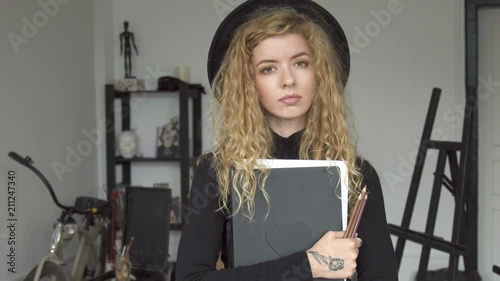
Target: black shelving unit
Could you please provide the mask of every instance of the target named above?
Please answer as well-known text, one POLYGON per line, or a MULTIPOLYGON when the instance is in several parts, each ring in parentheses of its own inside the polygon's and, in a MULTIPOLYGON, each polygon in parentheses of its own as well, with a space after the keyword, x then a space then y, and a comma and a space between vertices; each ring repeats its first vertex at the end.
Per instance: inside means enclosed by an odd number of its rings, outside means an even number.
MULTIPOLYGON (((113 85, 107 84, 105 90, 105 94, 106 136, 107 188, 107 198, 111 198, 113 190, 117 187, 116 172, 116 167, 121 165, 122 173, 122 184, 131 186, 131 177, 132 163, 140 162, 144 163, 173 162, 179 163, 180 167, 180 182, 181 206, 187 206, 190 180, 190 170, 196 157, 200 155, 202 143, 201 120, 201 100, 204 89, 198 84, 192 84, 180 83, 178 91, 157 91, 153 90, 123 92, 115 90, 113 85), (127 159, 115 155, 116 148, 115 129, 115 99, 121 99, 121 131, 130 130, 131 119, 133 113, 130 108, 131 95, 138 93, 143 94, 147 97, 148 94, 178 95, 179 119, 180 124, 179 133, 179 157, 164 158, 146 157, 138 157, 127 159), (189 117, 189 101, 192 100, 192 113, 189 117), (192 130, 192 142, 189 143, 189 130, 192 130), (190 144, 192 145, 192 152, 190 152, 190 144)), ((184 220, 181 220, 181 224, 171 224, 170 230, 182 230, 184 220)), ((181 217, 185 217, 185 208, 181 208, 181 217)))

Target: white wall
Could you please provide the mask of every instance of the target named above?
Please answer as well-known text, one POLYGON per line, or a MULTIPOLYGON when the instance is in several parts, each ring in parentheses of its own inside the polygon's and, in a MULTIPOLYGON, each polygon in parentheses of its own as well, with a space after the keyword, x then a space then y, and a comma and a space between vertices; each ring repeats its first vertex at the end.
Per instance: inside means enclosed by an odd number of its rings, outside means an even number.
POLYGON ((96 107, 93 52, 93 1, 48 0, 34 1, 9 1, 0 3, 0 127, 2 131, 0 135, 0 198, 0 240, 0 280, 21 280, 41 257, 48 253, 52 225, 60 213, 44 186, 33 173, 7 157, 9 150, 33 157, 36 165, 52 184, 61 203, 72 204, 76 196, 95 196, 97 188, 96 150, 84 134, 96 127, 96 107), (7 173, 11 170, 16 171, 16 215, 17 219, 15 232, 16 246, 16 264, 15 273, 9 272, 6 257, 10 246, 5 239, 7 234, 7 173), (71 171, 59 175, 51 166, 59 164, 67 166, 71 171), (16 34, 25 42, 16 47, 8 37, 16 34), (80 163, 70 154, 73 150, 81 159, 80 163), (33 24, 34 30, 24 27, 33 24))
POLYGON ((479 149, 478 153, 479 165, 479 209, 478 236, 482 238, 478 242, 479 251, 483 254, 478 256, 479 269, 482 273, 483 280, 500 280, 500 277, 492 272, 492 266, 500 264, 500 246, 498 233, 500 229, 500 188, 497 164, 500 153, 498 142, 499 137, 498 128, 500 103, 498 97, 500 90, 500 57, 498 53, 500 42, 500 7, 484 8, 478 11, 478 49, 479 53, 478 58, 479 85, 478 92, 478 108, 479 112, 478 119, 479 149))
MULTIPOLYGON (((96 112, 96 116, 97 124, 103 124, 105 121, 105 104, 104 106, 105 88, 103 85, 114 82, 114 50, 113 42, 114 38, 113 29, 113 1, 104 1, 94 0, 94 65, 96 112)), ((97 173, 99 190, 98 190, 100 198, 106 198, 106 144, 104 140, 104 130, 101 130, 103 140, 96 145, 97 150, 97 173)))

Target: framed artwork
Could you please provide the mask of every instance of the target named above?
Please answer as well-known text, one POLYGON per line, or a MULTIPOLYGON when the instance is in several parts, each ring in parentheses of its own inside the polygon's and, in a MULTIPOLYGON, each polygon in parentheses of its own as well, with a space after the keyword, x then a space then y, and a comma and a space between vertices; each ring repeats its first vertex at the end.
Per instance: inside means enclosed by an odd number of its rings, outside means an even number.
POLYGON ((157 133, 156 158, 174 158, 180 156, 179 145, 179 121, 178 117, 172 117, 170 122, 165 125, 161 127, 157 127, 157 133))

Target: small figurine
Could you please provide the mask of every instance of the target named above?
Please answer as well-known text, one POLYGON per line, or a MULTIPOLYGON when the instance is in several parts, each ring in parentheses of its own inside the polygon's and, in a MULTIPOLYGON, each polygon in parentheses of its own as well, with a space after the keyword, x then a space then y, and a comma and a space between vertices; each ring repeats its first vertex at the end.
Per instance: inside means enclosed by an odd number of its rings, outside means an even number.
POLYGON ((133 76, 131 76, 132 61, 131 58, 131 43, 134 48, 136 52, 136 55, 138 55, 138 51, 136 46, 135 44, 134 35, 132 32, 128 31, 128 27, 129 25, 128 21, 125 21, 123 25, 124 25, 125 32, 120 33, 120 56, 124 53, 125 78, 136 78, 133 76))

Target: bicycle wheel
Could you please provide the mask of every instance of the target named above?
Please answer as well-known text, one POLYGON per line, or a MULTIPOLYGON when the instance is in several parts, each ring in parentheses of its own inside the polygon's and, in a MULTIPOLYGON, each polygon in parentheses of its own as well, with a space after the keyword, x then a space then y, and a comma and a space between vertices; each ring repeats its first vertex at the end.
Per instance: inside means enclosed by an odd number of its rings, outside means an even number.
MULTIPOLYGON (((45 263, 40 276, 40 281, 71 281, 72 279, 71 275, 68 270, 66 265, 64 265, 60 266, 51 262, 46 262, 48 263, 45 263)), ((27 276, 24 280, 25 281, 33 281, 36 273, 37 267, 35 267, 27 276)))

